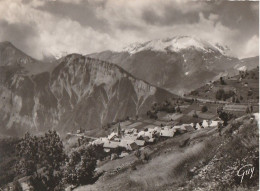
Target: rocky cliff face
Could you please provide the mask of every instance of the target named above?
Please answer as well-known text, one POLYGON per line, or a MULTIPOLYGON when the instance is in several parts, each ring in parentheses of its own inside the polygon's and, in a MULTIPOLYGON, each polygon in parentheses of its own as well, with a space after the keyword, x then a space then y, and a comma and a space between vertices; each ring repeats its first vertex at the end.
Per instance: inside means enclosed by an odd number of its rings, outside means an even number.
POLYGON ((158 102, 174 96, 172 94, 162 89, 153 86, 141 80, 137 79, 117 66, 109 63, 75 54, 60 59, 58 66, 51 72, 45 72, 34 75, 30 75, 19 72, 19 68, 14 70, 12 65, 8 67, 4 66, 0 68, 1 73, 6 75, 1 75, 0 92, 0 132, 5 134, 20 135, 26 131, 35 133, 45 131, 49 129, 55 128, 59 131, 65 133, 65 132, 81 128, 90 130, 100 128, 108 122, 146 112, 150 107, 153 102, 158 102))
MULTIPOLYGON (((144 79, 150 83, 167 89, 174 93, 181 94, 201 86, 204 83, 214 79, 220 75, 227 75, 231 72, 234 75, 236 65, 241 65, 239 59, 227 55, 228 49, 219 45, 214 45, 197 38, 186 36, 178 36, 172 38, 155 40, 142 43, 135 43, 125 48, 120 52, 107 51, 90 55, 89 56, 114 63, 118 65, 135 76, 144 79)), ((247 65, 246 61, 243 65, 247 65)))

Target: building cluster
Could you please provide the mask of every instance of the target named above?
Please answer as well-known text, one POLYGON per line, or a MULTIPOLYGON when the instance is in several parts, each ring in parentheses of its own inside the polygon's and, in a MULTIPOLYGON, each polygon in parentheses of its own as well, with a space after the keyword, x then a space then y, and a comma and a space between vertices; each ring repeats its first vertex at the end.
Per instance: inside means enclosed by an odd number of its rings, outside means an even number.
POLYGON ((220 121, 204 120, 202 122, 198 123, 185 124, 174 126, 155 127, 151 128, 147 128, 143 130, 138 130, 134 128, 128 129, 121 129, 120 124, 119 125, 116 132, 112 132, 111 134, 106 137, 101 137, 97 139, 89 144, 96 145, 102 145, 105 152, 109 152, 113 153, 116 150, 120 148, 127 151, 132 151, 149 144, 152 144, 162 138, 169 138, 174 137, 174 135, 180 134, 191 131, 198 130, 202 128, 211 127, 216 127, 220 121))

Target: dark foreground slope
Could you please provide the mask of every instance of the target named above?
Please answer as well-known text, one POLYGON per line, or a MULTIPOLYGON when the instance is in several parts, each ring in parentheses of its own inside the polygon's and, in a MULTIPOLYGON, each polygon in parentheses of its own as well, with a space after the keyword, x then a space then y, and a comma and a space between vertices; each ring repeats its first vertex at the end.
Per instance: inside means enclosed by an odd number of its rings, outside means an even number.
POLYGON ((133 154, 123 158, 110 161, 99 166, 98 171, 103 171, 104 173, 94 185, 84 186, 74 189, 78 191, 89 190, 95 191, 100 190, 109 190, 113 191, 126 190, 147 190, 151 191, 156 190, 206 190, 258 190, 259 184, 259 149, 258 142, 259 138, 258 127, 258 122, 255 120, 250 120, 251 116, 245 116, 235 120, 222 131, 222 136, 219 136, 216 128, 207 128, 183 134, 156 144, 146 147, 141 151, 149 154, 148 161, 141 161, 133 154), (241 183, 241 176, 236 175, 241 167, 240 174, 249 168, 241 168, 248 164, 248 167, 254 167, 254 171, 250 179, 250 175, 245 175, 241 183))

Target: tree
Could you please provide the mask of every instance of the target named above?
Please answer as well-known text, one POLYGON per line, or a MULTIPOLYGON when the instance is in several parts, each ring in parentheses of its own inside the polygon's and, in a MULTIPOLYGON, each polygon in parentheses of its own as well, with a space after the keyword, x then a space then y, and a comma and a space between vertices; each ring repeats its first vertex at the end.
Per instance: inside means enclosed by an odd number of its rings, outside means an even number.
POLYGON ((221 85, 225 85, 226 84, 224 80, 223 81, 223 77, 220 77, 220 81, 221 85))
POLYGON ((179 106, 176 107, 176 112, 181 113, 181 110, 179 106))
POLYGON ((61 166, 64 164, 66 156, 64 150, 63 144, 59 136, 56 131, 53 131, 49 130, 44 136, 40 138, 40 149, 39 149, 41 160, 41 164, 43 167, 43 175, 41 176, 43 184, 47 186, 47 190, 54 190, 61 185, 59 185, 62 179, 61 166))
POLYGON ((216 99, 219 100, 224 100, 224 101, 229 98, 235 95, 235 92, 231 90, 230 90, 227 92, 226 93, 223 89, 219 89, 218 91, 217 89, 216 95, 216 99))
POLYGON ((234 117, 236 117, 234 115, 228 112, 225 112, 222 107, 218 107, 220 108, 217 108, 217 113, 219 117, 223 122, 223 124, 225 127, 228 123, 227 122, 234 117))
POLYGON ((94 177, 94 171, 96 167, 96 163, 95 150, 93 146, 83 146, 81 147, 76 149, 72 151, 67 160, 64 172, 64 179, 66 183, 71 184, 76 186, 88 184, 93 183, 94 177))
POLYGON ((141 151, 139 149, 134 153, 137 158, 140 159, 141 157, 141 151))
POLYGON ((37 171, 37 166, 38 166, 40 162, 39 147, 39 142, 37 137, 35 136, 31 136, 30 133, 26 133, 24 137, 17 146, 16 149, 16 151, 18 155, 21 159, 17 164, 16 167, 18 174, 28 175, 32 175, 35 174, 36 176, 40 176, 39 175, 37 171))
POLYGON ((154 119, 156 119, 154 120, 158 119, 157 112, 155 111, 148 111, 147 114, 148 117, 149 115, 149 118, 154 119))
POLYGON ((194 118, 198 118, 198 116, 195 110, 193 116, 194 118))
POLYGON ((222 100, 224 97, 225 92, 224 91, 223 89, 219 89, 218 91, 217 89, 216 96, 217 101, 218 100, 222 100))
POLYGON ((206 105, 204 105, 203 107, 202 105, 201 112, 203 112, 203 113, 208 111, 208 109, 206 105))
POLYGON ((246 111, 247 115, 248 114, 250 113, 250 109, 249 106, 247 106, 246 111))
POLYGON ((232 102, 235 103, 236 101, 236 99, 234 95, 232 98, 232 102))
POLYGON ((30 185, 36 190, 46 191, 53 190, 63 190, 59 187, 62 179, 61 167, 64 163, 66 155, 65 155, 62 142, 56 131, 49 131, 42 137, 31 136, 29 133, 26 133, 24 137, 17 147, 18 153, 21 158, 17 166, 18 172, 23 172, 21 173, 31 176, 29 177, 30 185), (41 169, 41 173, 38 172, 39 169, 41 169))

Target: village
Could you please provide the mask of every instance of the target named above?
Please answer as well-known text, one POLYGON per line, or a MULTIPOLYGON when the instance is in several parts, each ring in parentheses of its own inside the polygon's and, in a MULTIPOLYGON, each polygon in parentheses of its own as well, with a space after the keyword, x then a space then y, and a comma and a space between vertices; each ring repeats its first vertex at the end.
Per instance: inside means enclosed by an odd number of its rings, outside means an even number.
POLYGON ((165 125, 161 124, 161 126, 157 126, 148 128, 141 130, 134 128, 121 127, 120 122, 118 125, 107 137, 103 137, 97 138, 86 136, 81 130, 77 130, 76 134, 67 133, 70 135, 73 135, 79 137, 84 137, 90 139, 95 139, 89 142, 89 145, 95 145, 102 146, 105 152, 111 155, 111 160, 112 160, 118 157, 121 158, 127 156, 130 152, 141 149, 147 145, 150 145, 169 138, 173 138, 175 136, 189 132, 206 128, 212 128, 217 126, 223 123, 223 121, 219 119, 215 120, 203 120, 198 123, 192 123, 188 124, 174 125, 173 121, 165 125))

